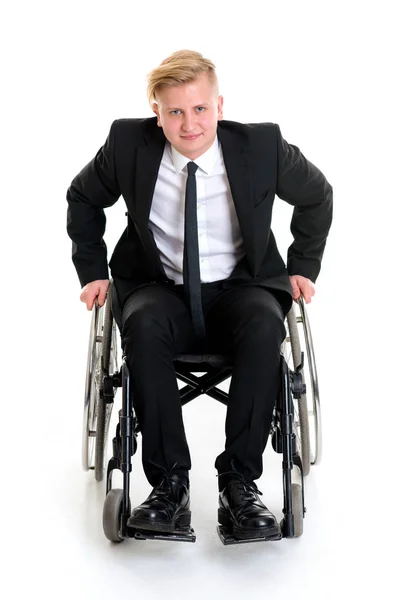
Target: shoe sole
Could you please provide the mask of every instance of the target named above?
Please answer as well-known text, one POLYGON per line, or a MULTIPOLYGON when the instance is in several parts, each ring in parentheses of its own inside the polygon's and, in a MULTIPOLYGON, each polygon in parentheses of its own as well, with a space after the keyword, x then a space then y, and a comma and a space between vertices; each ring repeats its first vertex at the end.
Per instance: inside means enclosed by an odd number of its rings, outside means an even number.
POLYGON ((226 527, 231 534, 238 539, 244 540, 258 538, 274 538, 282 532, 278 523, 273 526, 253 528, 251 529, 242 528, 235 525, 233 520, 229 513, 222 509, 218 509, 218 521, 220 525, 226 527))
POLYGON ((191 512, 188 512, 177 515, 170 523, 159 522, 149 519, 141 519, 129 518, 127 523, 128 527, 156 532, 162 532, 171 533, 190 530, 191 524, 191 512))

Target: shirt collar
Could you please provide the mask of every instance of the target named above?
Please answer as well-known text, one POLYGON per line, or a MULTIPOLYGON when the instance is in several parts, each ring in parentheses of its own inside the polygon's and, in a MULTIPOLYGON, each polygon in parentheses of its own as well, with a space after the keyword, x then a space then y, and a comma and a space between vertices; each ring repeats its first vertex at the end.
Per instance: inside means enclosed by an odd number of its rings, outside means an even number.
MULTIPOLYGON (((219 146, 217 134, 212 146, 200 156, 193 161, 204 172, 209 175, 212 171, 217 159, 219 146)), ((171 158, 173 164, 176 172, 180 173, 191 160, 180 153, 170 144, 171 158)))

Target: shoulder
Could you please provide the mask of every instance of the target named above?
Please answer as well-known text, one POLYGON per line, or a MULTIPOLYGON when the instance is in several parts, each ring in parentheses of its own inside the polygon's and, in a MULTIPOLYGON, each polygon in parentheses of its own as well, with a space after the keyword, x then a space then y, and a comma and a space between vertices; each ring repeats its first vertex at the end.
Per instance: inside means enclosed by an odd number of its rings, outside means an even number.
POLYGON ((250 135, 260 133, 264 133, 268 131, 275 130, 277 124, 270 122, 244 123, 236 121, 226 120, 219 121, 219 126, 223 128, 223 129, 241 132, 250 135))
POLYGON ((111 128, 114 132, 116 136, 125 138, 126 137, 132 138, 133 137, 141 138, 154 131, 157 129, 157 117, 151 117, 149 118, 121 118, 117 119, 112 123, 111 128))
POLYGON ((244 123, 236 121, 222 120, 219 123, 219 131, 224 133, 224 134, 238 138, 244 143, 254 145, 263 144, 269 141, 276 143, 277 135, 279 135, 279 127, 276 123, 268 122, 248 123, 244 123))

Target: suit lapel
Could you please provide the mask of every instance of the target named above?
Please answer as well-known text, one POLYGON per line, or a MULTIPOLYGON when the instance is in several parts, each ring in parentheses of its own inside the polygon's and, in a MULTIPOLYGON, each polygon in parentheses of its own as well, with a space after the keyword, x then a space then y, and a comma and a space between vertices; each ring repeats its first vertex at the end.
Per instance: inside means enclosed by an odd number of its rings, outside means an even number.
POLYGON ((246 147, 241 141, 241 137, 231 130, 225 129, 222 121, 217 130, 217 134, 221 144, 224 161, 235 207, 243 239, 247 259, 252 276, 255 277, 255 256, 253 226, 253 195, 247 151, 246 147))
POLYGON ((135 180, 136 204, 136 214, 139 227, 141 232, 147 232, 150 212, 154 191, 166 141, 163 130, 155 125, 146 136, 147 145, 137 147, 137 154, 135 180))

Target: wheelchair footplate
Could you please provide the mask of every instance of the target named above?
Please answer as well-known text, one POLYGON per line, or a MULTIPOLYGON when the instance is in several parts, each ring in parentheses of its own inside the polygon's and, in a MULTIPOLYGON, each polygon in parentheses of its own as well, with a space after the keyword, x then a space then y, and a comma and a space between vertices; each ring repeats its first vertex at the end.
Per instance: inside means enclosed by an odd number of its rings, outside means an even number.
POLYGON ((127 527, 126 532, 127 536, 139 540, 154 540, 188 542, 192 542, 192 543, 196 541, 196 536, 193 528, 191 527, 187 530, 177 530, 173 532, 159 532, 147 530, 143 530, 127 527))
POLYGON ((256 537, 245 539, 240 539, 234 536, 232 529, 222 525, 217 525, 217 532, 220 539, 224 546, 225 545, 240 544, 254 542, 264 542, 268 541, 281 540, 283 536, 281 530, 277 533, 273 533, 272 535, 260 537, 256 537))

